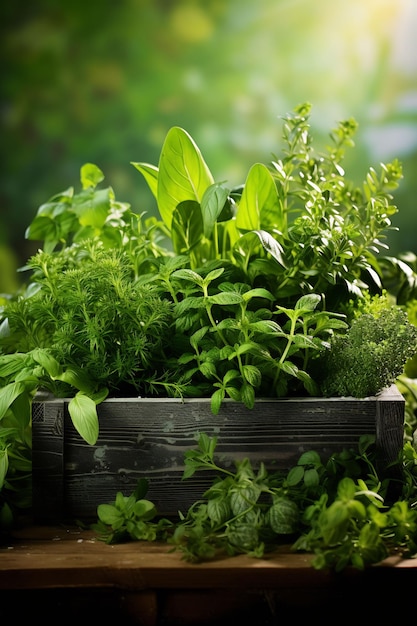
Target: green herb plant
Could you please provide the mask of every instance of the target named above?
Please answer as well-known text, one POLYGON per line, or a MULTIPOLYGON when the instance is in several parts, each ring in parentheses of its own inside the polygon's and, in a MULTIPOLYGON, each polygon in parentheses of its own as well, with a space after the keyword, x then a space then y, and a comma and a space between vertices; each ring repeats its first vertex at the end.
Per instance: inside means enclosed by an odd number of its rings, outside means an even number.
MULTIPOLYGON (((105 177, 97 166, 87 162, 81 169, 81 191, 70 187, 40 206, 25 236, 40 243, 40 249, 22 269, 29 278, 21 290, 5 299, 0 314, 0 441, 10 460, 16 431, 4 430, 9 420, 20 434, 27 429, 32 399, 41 391, 70 398, 69 411, 75 428, 84 440, 94 445, 99 433, 97 407, 109 394, 211 398, 212 413, 217 413, 226 397, 253 408, 256 398, 347 393, 357 397, 377 393, 394 382, 417 348, 416 326, 407 319, 406 303, 417 299, 416 270, 405 260, 381 255, 388 247, 384 241, 396 210, 391 198, 403 174, 398 160, 369 169, 360 187, 347 178, 342 165, 346 149, 352 148, 357 125, 353 119, 342 122, 330 133, 330 144, 320 151, 315 150, 309 123, 311 107, 305 102, 284 118, 282 155, 267 165, 255 162, 242 185, 228 186, 216 181, 193 138, 183 129, 175 126, 167 133, 157 166, 142 162, 133 163, 148 185, 160 216, 150 217, 117 200, 113 189, 100 187, 105 177), (348 389, 341 383, 347 378, 343 369, 355 350, 359 350, 360 376, 357 367, 348 389), (365 300, 368 293, 378 299, 383 312, 365 300)), ((12 475, 12 467, 3 462, 3 481, 12 475)))
POLYGON ((114 503, 108 504, 100 504, 97 509, 98 521, 91 527, 99 534, 100 539, 110 544, 131 540, 155 541, 169 535, 168 531, 172 526, 172 522, 164 518, 156 520, 157 512, 155 505, 145 498, 148 490, 148 481, 143 478, 138 480, 136 490, 129 496, 124 496, 121 492, 117 493, 114 503))
POLYGON ((316 452, 310 451, 301 455, 296 466, 285 475, 269 473, 262 464, 256 472, 247 458, 235 463, 235 470, 225 469, 215 460, 216 439, 201 433, 197 448, 186 452, 183 479, 189 479, 196 471, 208 471, 215 476, 210 487, 177 521, 162 519, 147 524, 145 511, 156 512, 147 501, 138 500, 136 506, 134 495, 124 499, 118 494, 115 504, 98 506, 98 522, 92 526, 101 540, 111 543, 128 538, 165 541, 175 550, 179 550, 186 561, 199 562, 225 555, 246 554, 258 558, 283 543, 292 543, 293 550, 314 553, 312 564, 315 568, 340 571, 349 566, 361 569, 381 561, 392 553, 409 557, 417 555, 417 451, 406 442, 397 465, 402 474, 401 493, 394 502, 390 501, 391 479, 380 477, 376 469, 372 437, 362 437, 357 451, 345 450, 332 456, 324 464, 316 452), (140 513, 133 517, 135 506, 140 513))

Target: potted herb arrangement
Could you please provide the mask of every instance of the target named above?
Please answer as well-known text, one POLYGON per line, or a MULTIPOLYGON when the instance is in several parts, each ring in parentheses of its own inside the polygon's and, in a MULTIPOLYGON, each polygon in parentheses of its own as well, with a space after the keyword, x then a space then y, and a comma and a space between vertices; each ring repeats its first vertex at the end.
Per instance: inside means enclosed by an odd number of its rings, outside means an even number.
MULTIPOLYGON (((319 155, 314 149, 309 125, 310 105, 304 104, 285 117, 283 126, 284 154, 267 165, 254 163, 243 185, 231 188, 216 182, 193 138, 178 126, 168 131, 158 165, 132 163, 149 185, 159 212, 159 218, 136 213, 116 199, 113 189, 100 187, 104 174, 93 163, 81 167, 81 192, 70 188, 41 206, 27 231, 27 238, 42 242, 41 250, 27 261, 29 277, 25 290, 3 301, 0 332, 0 421, 3 443, 3 493, 11 495, 19 478, 28 478, 28 456, 32 461, 34 519, 51 521, 94 517, 98 504, 112 500, 117 490, 132 491, 139 477, 149 478, 149 495, 165 516, 187 508, 208 485, 210 471, 182 483, 185 453, 193 448, 201 433, 216 437, 218 456, 226 466, 244 458, 273 470, 289 469, 303 452, 314 449, 324 458, 358 442, 362 435, 375 435, 380 464, 386 466, 397 458, 403 442, 404 399, 394 383, 417 348, 417 328, 409 321, 398 288, 394 294, 385 287, 394 272, 407 298, 414 297, 414 273, 404 261, 380 254, 388 248, 383 240, 395 211, 391 195, 402 177, 400 163, 382 164, 379 172, 370 167, 361 189, 347 179, 341 163, 357 129, 354 120, 343 121, 331 134, 331 145, 319 155), (6 475, 12 453, 24 460, 15 476, 6 475)), ((11 514, 6 500, 3 509, 5 519, 11 514)))

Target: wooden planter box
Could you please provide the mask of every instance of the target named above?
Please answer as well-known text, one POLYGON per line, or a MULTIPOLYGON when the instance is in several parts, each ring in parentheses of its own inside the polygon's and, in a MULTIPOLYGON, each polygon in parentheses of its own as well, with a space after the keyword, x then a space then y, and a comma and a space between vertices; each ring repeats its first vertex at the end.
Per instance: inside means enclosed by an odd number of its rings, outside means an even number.
POLYGON ((147 497, 153 501, 162 516, 175 516, 179 510, 184 512, 210 486, 213 475, 201 472, 186 480, 181 480, 184 468, 184 451, 194 448, 200 432, 218 436, 217 459, 220 463, 231 466, 235 460, 248 457, 256 468, 262 460, 269 471, 290 469, 304 451, 316 450, 324 461, 333 453, 357 445, 361 434, 375 434, 380 462, 385 466, 396 458, 403 444, 405 401, 395 385, 376 396, 364 399, 346 398, 298 398, 258 400, 251 411, 238 402, 225 401, 217 417, 212 414, 209 399, 108 399, 99 406, 100 435, 96 445, 91 446, 83 441, 73 427, 68 411, 68 399, 35 400, 33 404, 33 517, 35 522, 54 523, 77 520, 97 520, 97 505, 114 501, 117 490, 129 496, 140 477, 148 478, 150 487, 147 497))

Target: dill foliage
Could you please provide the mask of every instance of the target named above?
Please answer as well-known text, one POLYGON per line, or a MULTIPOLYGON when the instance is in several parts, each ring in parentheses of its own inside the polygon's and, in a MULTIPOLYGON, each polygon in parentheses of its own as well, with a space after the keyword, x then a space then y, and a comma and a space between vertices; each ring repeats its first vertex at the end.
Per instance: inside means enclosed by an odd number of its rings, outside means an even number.
POLYGON ((67 367, 80 368, 97 390, 103 384, 110 389, 120 389, 120 384, 141 390, 141 373, 157 372, 164 360, 163 348, 168 340, 172 318, 172 305, 167 299, 160 297, 151 285, 141 285, 133 280, 133 270, 128 257, 122 250, 104 248, 92 245, 78 250, 76 246, 52 254, 41 251, 29 260, 29 266, 34 272, 34 292, 31 297, 15 299, 6 306, 9 328, 8 343, 19 351, 29 351, 40 347, 49 349, 56 360, 67 367))

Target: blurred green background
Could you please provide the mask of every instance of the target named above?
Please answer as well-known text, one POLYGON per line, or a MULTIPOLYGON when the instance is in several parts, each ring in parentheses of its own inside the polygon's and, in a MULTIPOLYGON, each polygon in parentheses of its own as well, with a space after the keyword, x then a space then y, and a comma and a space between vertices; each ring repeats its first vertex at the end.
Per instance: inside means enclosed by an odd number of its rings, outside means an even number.
POLYGON ((16 270, 36 249, 35 243, 25 241, 24 232, 40 205, 56 193, 73 185, 79 189, 79 169, 86 161, 98 164, 119 200, 130 202, 135 211, 155 212, 155 204, 140 174, 129 163, 135 160, 157 164, 163 139, 171 126, 180 125, 194 137, 217 181, 225 180, 230 187, 242 183, 253 161, 270 162, 273 153, 280 155, 281 117, 303 101, 313 104, 311 123, 317 146, 326 143, 329 131, 340 121, 353 116, 359 124, 355 147, 345 161, 347 176, 360 183, 368 167, 397 158, 403 163, 404 178, 394 199, 400 210, 393 220, 400 232, 390 234, 388 241, 392 252, 417 251, 417 42, 417 4, 416 0, 137 0, 15 0, 0 7, 1 49, 0 292, 9 292, 17 287, 16 270))

